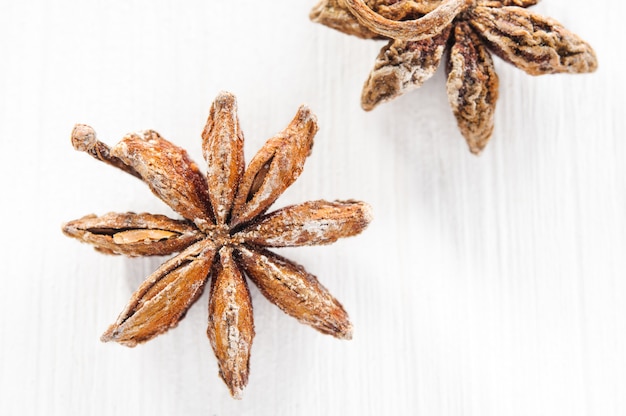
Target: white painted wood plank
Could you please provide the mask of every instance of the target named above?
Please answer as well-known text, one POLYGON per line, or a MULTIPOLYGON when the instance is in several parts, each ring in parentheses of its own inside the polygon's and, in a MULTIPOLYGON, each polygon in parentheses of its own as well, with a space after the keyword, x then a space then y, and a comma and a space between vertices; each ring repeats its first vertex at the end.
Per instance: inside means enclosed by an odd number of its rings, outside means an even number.
POLYGON ((308 22, 307 15, 314 2, 215 2, 131 1, 118 4, 61 0, 0 3, 0 168, 5 226, 3 287, 0 298, 0 414, 75 414, 346 415, 416 414, 437 415, 622 415, 626 413, 626 254, 626 192, 625 97, 620 50, 622 3, 544 0, 534 10, 556 18, 596 47, 601 69, 593 75, 530 77, 498 60, 496 64, 502 86, 493 141, 481 157, 470 156, 456 128, 445 97, 444 77, 441 71, 421 89, 367 114, 359 109, 360 89, 381 44, 352 38, 308 22), (217 374, 217 365, 206 336, 206 293, 177 329, 133 350, 98 342, 99 335, 113 321, 139 282, 160 264, 160 259, 126 259, 101 255, 60 235, 60 223, 87 213, 130 210, 170 213, 140 182, 73 151, 68 136, 75 122, 91 123, 105 141, 113 143, 130 131, 152 127, 188 150, 201 163, 199 136, 214 95, 225 88, 237 94, 248 160, 267 138, 285 126, 300 103, 308 103, 319 118, 320 132, 304 173, 278 204, 321 198, 358 198, 372 203, 376 219, 364 235, 329 246, 282 251, 314 273, 344 303, 355 324, 355 339, 344 343, 321 335, 285 316, 252 288, 256 327, 250 382, 242 401, 232 401, 217 374))

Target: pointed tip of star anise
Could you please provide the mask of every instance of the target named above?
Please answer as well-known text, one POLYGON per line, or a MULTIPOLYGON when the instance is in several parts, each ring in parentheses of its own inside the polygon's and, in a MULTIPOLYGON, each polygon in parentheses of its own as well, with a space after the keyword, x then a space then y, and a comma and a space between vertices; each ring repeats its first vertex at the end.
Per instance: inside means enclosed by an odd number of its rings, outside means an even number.
POLYGON ((482 153, 485 147, 486 146, 478 147, 468 146, 469 150, 472 154, 476 156, 480 156, 482 153))
POLYGON ((214 100, 214 105, 217 105, 229 107, 236 105, 236 99, 235 95, 227 91, 220 91, 214 100))
POLYGON ((131 342, 120 340, 120 333, 116 324, 114 324, 109 326, 109 327, 100 337, 100 342, 118 342, 123 345, 130 347, 135 347, 137 344, 137 342, 133 340, 131 342))
POLYGON ((352 323, 348 321, 344 327, 342 328, 340 332, 336 333, 335 337, 339 339, 348 340, 352 340, 353 336, 353 328, 352 323))
POLYGON ((116 342, 127 347, 133 348, 142 342, 134 338, 128 339, 124 339, 123 334, 124 333, 120 330, 120 326, 116 323, 109 326, 105 332, 100 336, 100 342, 116 342))
POLYGON ((86 152, 90 150, 95 146, 97 142, 97 138, 95 130, 91 126, 84 124, 76 124, 73 129, 71 135, 71 140, 73 147, 77 150, 86 152))
POLYGON ((229 391, 232 397, 237 400, 241 400, 243 397, 243 393, 244 387, 238 387, 240 386, 234 387, 230 387, 229 385, 229 391))

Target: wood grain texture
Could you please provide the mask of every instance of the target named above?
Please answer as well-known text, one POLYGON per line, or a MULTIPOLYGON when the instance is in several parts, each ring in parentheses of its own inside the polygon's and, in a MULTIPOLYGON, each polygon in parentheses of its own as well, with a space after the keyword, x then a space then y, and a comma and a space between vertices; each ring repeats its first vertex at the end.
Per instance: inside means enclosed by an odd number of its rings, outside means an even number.
POLYGON ((595 47, 601 64, 595 75, 530 77, 495 57, 501 86, 493 138, 480 158, 469 154, 447 103, 442 70, 420 88, 367 114, 359 108, 360 91, 382 42, 355 39, 307 21, 315 1, 233 2, 144 0, 112 3, 37 0, 0 3, 0 171, 4 230, 2 287, 0 301, 0 415, 135 414, 168 415, 473 415, 477 416, 582 415, 623 416, 626 412, 626 181, 626 91, 619 48, 625 5, 618 1, 544 0, 532 9, 556 19, 595 47), (345 306, 355 329, 352 341, 339 341, 298 323, 269 302, 251 285, 256 337, 251 354, 249 383, 241 401, 232 400, 217 374, 219 370, 206 334, 208 300, 206 292, 177 328, 133 350, 98 340, 139 284, 164 261, 106 256, 61 235, 61 223, 86 214, 133 211, 176 215, 135 178, 74 151, 68 138, 75 123, 90 123, 104 142, 115 143, 130 131, 152 129, 187 150, 204 171, 200 137, 212 101, 220 89, 236 93, 248 156, 288 123, 301 103, 310 106, 321 127, 301 178, 277 202, 276 207, 316 199, 360 199, 373 205, 374 220, 364 234, 329 246, 278 250, 306 268, 345 306))

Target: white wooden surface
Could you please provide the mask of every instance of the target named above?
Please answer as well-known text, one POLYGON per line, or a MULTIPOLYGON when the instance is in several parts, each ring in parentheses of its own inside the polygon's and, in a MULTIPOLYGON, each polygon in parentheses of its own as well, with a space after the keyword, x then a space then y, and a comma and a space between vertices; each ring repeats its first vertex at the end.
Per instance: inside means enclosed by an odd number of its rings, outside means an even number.
POLYGON ((0 415, 175 415, 570 415, 626 415, 626 91, 622 48, 624 4, 618 1, 544 0, 534 10, 555 17, 596 47, 601 67, 595 75, 531 77, 498 60, 501 89, 494 139, 478 159, 467 151, 446 102, 442 71, 419 90, 367 114, 359 108, 360 89, 381 44, 351 38, 308 21, 308 11, 316 1, 195 1, 135 0, 119 2, 37 0, 0 3, 0 174, 3 246, 0 298, 0 415), (376 219, 363 235, 328 247, 282 250, 284 254, 306 266, 344 303, 356 326, 354 340, 345 343, 322 335, 286 316, 252 288, 256 325, 250 380, 242 401, 232 401, 217 374, 216 362, 206 336, 206 292, 177 329, 134 349, 99 342, 99 336, 116 317, 138 284, 163 260, 104 256, 60 234, 61 223, 85 214, 129 210, 171 213, 141 182, 72 150, 68 136, 75 122, 93 124, 102 139, 112 144, 129 131, 152 128, 184 147, 201 163, 200 135, 212 99, 220 89, 237 94, 248 160, 268 137, 283 128, 303 102, 316 112, 321 127, 303 175, 279 201, 279 205, 312 199, 357 198, 372 203, 376 219))

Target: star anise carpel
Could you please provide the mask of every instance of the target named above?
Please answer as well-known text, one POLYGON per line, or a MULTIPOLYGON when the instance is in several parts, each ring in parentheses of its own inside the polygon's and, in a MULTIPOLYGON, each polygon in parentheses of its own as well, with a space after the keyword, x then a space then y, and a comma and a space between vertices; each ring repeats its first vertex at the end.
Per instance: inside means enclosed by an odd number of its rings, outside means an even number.
POLYGON ((109 213, 101 216, 89 215, 64 225, 63 230, 66 235, 90 244, 103 253, 142 256, 177 254, 163 264, 142 283, 116 321, 102 336, 102 341, 115 341, 130 347, 146 341, 176 326, 210 281, 208 337, 218 360, 220 374, 234 397, 239 397, 248 380, 250 353, 254 332, 251 298, 245 276, 254 282, 265 296, 286 313, 322 332, 343 339, 351 339, 352 326, 342 305, 304 268, 272 252, 267 248, 329 244, 340 238, 356 235, 365 229, 371 219, 370 206, 360 201, 311 201, 266 213, 275 200, 297 179, 310 152, 317 129, 316 117, 303 105, 286 129, 269 139, 245 169, 243 149, 244 137, 239 125, 235 96, 222 92, 213 103, 202 137, 202 149, 208 168, 205 176, 184 150, 150 130, 129 134, 111 148, 97 139, 93 128, 77 124, 72 134, 72 142, 75 148, 143 180, 155 194, 184 219, 176 219, 145 213, 109 213))
POLYGON ((362 108, 368 111, 409 91, 418 88, 436 72, 443 56, 447 53, 447 95, 459 128, 472 153, 478 154, 482 151, 491 137, 494 127, 494 117, 499 84, 491 53, 532 75, 593 72, 597 67, 596 55, 590 45, 552 19, 530 12, 526 8, 536 4, 538 0, 323 0, 310 12, 312 20, 351 35, 367 39, 386 39, 389 43, 383 47, 364 86, 361 99, 362 108))

